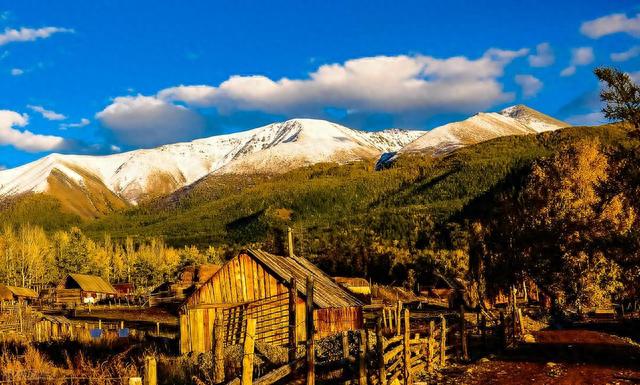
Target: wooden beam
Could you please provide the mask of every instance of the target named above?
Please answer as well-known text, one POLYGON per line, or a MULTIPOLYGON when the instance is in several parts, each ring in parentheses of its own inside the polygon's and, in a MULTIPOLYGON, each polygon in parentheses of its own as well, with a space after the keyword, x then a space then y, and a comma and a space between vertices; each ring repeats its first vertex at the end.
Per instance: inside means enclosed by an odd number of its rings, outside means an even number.
POLYGON ((466 361, 469 360, 468 345, 466 329, 466 321, 465 316, 464 305, 460 305, 460 331, 461 341, 462 359, 466 361))
POLYGON ((296 308, 297 294, 297 283, 296 278, 291 278, 290 282, 289 291, 289 300, 288 304, 289 322, 288 338, 289 352, 289 362, 295 361, 297 357, 298 338, 297 329, 297 324, 298 324, 296 308))
POLYGON ((214 341, 213 345, 214 365, 213 369, 214 371, 213 379, 215 384, 222 384, 225 380, 224 355, 224 312, 220 310, 215 311, 214 328, 214 341))
POLYGON ((375 334, 376 332, 376 348, 378 355, 379 381, 379 385, 387 385, 386 365, 384 359, 384 343, 383 336, 382 327, 383 320, 378 316, 376 323, 375 334))
POLYGON ((308 277, 306 284, 306 317, 307 347, 306 356, 307 368, 306 385, 315 385, 315 344, 314 339, 315 335, 314 318, 314 306, 313 302, 314 290, 314 281, 312 277, 308 277))
POLYGON ((446 365, 446 359, 447 361, 446 352, 446 337, 447 331, 446 324, 446 320, 443 315, 442 317, 441 315, 441 324, 440 347, 440 365, 443 369, 446 365))
MULTIPOLYGON (((404 309, 404 328, 403 349, 404 353, 403 362, 403 366, 404 374, 403 372, 404 382, 405 385, 412 385, 413 383, 411 365, 410 336, 410 318, 409 309, 404 309)), ((400 322, 397 324, 400 325, 400 322)))
POLYGON ((358 373, 358 385, 367 385, 367 370, 366 366, 367 346, 367 338, 366 329, 361 329, 359 332, 360 336, 359 341, 359 350, 358 373))
POLYGON ((243 347, 242 372, 241 381, 241 385, 252 385, 253 381, 253 369, 255 345, 255 334, 257 322, 255 318, 248 318, 246 321, 246 326, 243 347))
POLYGON ((157 365, 155 357, 148 356, 145 357, 144 376, 144 385, 157 385, 157 365))

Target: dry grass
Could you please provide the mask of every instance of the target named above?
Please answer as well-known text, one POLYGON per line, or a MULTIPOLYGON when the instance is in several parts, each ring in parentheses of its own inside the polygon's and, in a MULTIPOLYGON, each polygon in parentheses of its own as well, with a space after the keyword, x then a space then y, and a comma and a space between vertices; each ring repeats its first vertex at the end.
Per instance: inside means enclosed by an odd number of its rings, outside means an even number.
POLYGON ((126 354, 105 354, 100 361, 88 357, 82 349, 72 349, 60 344, 35 346, 22 342, 13 342, 4 342, 0 348, 0 383, 8 383, 18 385, 28 385, 44 383, 49 384, 89 383, 93 385, 107 385, 123 382, 114 380, 124 378, 140 376, 137 363, 126 354))

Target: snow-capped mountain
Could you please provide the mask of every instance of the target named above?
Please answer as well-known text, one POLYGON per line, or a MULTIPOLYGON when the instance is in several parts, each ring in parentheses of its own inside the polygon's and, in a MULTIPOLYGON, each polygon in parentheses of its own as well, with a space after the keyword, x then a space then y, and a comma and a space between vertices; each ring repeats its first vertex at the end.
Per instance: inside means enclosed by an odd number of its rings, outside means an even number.
POLYGON ((0 197, 12 196, 28 192, 47 192, 56 195, 68 195, 73 191, 77 199, 84 200, 83 210, 92 211, 97 199, 104 203, 97 206, 112 205, 116 197, 134 204, 145 197, 169 193, 193 182, 211 173, 283 172, 300 166, 322 162, 345 162, 367 158, 374 158, 385 152, 396 151, 422 135, 425 131, 392 130, 369 132, 355 130, 326 121, 309 119, 295 119, 280 123, 276 123, 243 132, 200 139, 190 142, 171 144, 152 149, 145 149, 105 156, 71 155, 52 154, 31 163, 12 169, 0 171, 0 197), (78 198, 77 189, 85 192, 84 197, 78 198))
POLYGON ((440 155, 448 153, 458 148, 504 136, 534 134, 570 126, 566 123, 553 118, 523 105, 517 105, 505 109, 499 112, 479 113, 465 120, 440 126, 431 130, 398 151, 398 155, 405 153, 425 152, 440 155))

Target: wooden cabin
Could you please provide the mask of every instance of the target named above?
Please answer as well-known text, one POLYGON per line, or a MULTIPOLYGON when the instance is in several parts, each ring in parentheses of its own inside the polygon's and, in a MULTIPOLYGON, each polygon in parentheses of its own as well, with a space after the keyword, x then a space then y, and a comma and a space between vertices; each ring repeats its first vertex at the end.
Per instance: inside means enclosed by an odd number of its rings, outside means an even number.
POLYGON ((187 297, 211 278, 222 266, 214 264, 204 264, 195 266, 187 266, 180 272, 177 279, 173 282, 165 282, 156 287, 151 293, 150 300, 150 305, 155 306, 168 303, 176 303, 181 304, 187 297))
POLYGON ((116 297, 118 293, 111 284, 101 277, 97 276, 81 274, 69 274, 59 285, 55 292, 55 302, 58 304, 92 304, 107 299, 116 297))
POLYGON ((290 324, 289 301, 295 301, 296 333, 298 341, 306 341, 306 314, 305 307, 307 278, 312 278, 314 283, 313 307, 315 334, 314 338, 319 338, 343 331, 363 328, 362 303, 322 271, 305 258, 277 256, 260 250, 248 249, 229 261, 186 300, 180 312, 180 348, 182 353, 211 351, 213 344, 213 330, 216 317, 224 324, 225 346, 242 342, 241 331, 247 318, 257 318, 256 340, 278 346, 287 345, 290 324), (295 288, 289 289, 295 280, 295 288))
POLYGON ((7 285, 0 285, 0 301, 21 302, 30 302, 35 300, 38 298, 38 294, 34 290, 27 288, 13 286, 7 285))
POLYGON ((360 295, 371 295, 371 287, 370 282, 363 278, 353 277, 334 277, 334 280, 339 284, 344 287, 352 293, 360 295))

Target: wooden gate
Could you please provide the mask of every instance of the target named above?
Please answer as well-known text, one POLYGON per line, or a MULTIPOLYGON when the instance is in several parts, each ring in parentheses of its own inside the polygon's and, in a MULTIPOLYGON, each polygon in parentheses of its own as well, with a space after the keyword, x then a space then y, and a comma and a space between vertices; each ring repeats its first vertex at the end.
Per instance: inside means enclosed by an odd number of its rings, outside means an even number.
POLYGON ((411 334, 410 316, 409 309, 404 309, 402 318, 398 320, 400 334, 385 337, 385 329, 382 318, 378 318, 376 326, 376 346, 378 361, 378 375, 370 380, 375 385, 385 385, 400 382, 406 384, 412 383, 414 375, 425 370, 432 373, 435 369, 446 366, 448 350, 446 337, 448 333, 446 318, 442 317, 429 320, 429 326, 427 332, 421 336, 419 333, 411 334))

